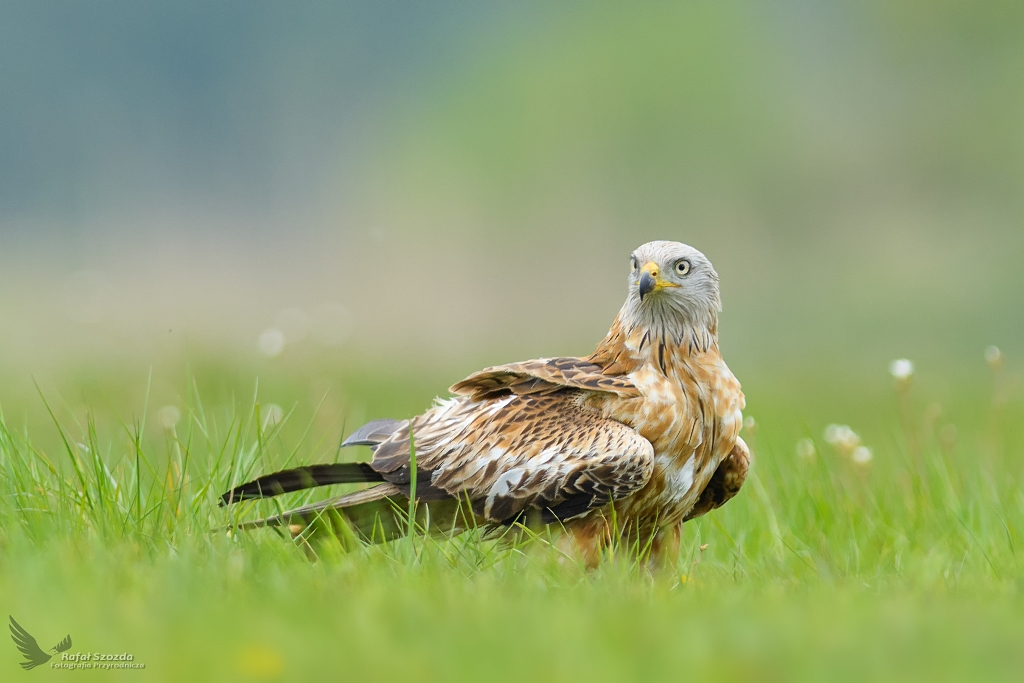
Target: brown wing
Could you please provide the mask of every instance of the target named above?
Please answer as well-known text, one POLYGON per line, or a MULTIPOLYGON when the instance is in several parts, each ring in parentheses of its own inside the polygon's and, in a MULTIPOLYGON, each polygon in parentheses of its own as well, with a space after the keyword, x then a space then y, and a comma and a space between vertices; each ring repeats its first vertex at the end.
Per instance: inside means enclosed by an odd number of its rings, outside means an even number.
MULTIPOLYGON (((441 402, 411 423, 418 471, 417 496, 436 499, 442 497, 468 498, 477 513, 492 522, 510 522, 529 509, 540 510, 543 522, 570 519, 635 492, 649 480, 653 466, 653 445, 631 428, 579 406, 581 391, 563 390, 556 393, 506 396, 486 399, 460 397, 441 402)), ((410 453, 409 429, 406 425, 377 447, 371 467, 408 493, 410 453)))
POLYGON ((737 438, 736 443, 729 455, 719 464, 708 483, 691 510, 686 515, 683 521, 689 521, 723 505, 738 493, 748 473, 750 461, 750 452, 746 444, 741 438, 737 438))
POLYGON ((556 358, 532 360, 487 368, 468 377, 450 388, 452 394, 472 396, 494 396, 506 393, 521 395, 551 393, 566 387, 584 390, 606 392, 626 397, 635 397, 640 395, 639 389, 623 376, 611 376, 603 374, 604 368, 587 360, 573 357, 556 358))

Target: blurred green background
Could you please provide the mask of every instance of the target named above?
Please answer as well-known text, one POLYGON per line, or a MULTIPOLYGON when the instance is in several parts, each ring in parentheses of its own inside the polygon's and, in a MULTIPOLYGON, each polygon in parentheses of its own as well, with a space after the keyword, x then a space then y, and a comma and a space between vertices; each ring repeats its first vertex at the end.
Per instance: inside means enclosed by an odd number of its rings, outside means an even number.
POLYGON ((258 338, 264 329, 289 326, 281 311, 299 309, 285 333, 284 356, 312 356, 319 338, 327 356, 440 368, 451 378, 482 363, 539 354, 584 353, 601 337, 623 297, 627 254, 652 238, 679 239, 706 251, 721 273, 724 298, 723 347, 741 378, 825 369, 832 373, 878 373, 893 356, 909 356, 938 368, 957 362, 978 365, 989 343, 1013 352, 1022 347, 1024 175, 1024 10, 1018 2, 938 2, 562 4, 554 3, 191 3, 175 4, 7 2, 0 20, 0 194, 2 358, 11 380, 107 361, 142 369, 189 350, 259 365, 258 338))
MULTIPOLYGON (((993 407, 1019 415, 1024 332, 1024 4, 1010 1, 570 3, 63 2, 10 0, 0 5, 0 404, 11 428, 28 427, 36 448, 57 458, 61 442, 38 392, 70 423, 92 411, 111 434, 144 414, 154 435, 184 415, 194 389, 213 405, 243 404, 254 396, 292 415, 274 459, 281 462, 311 423, 298 459, 329 459, 342 431, 373 417, 414 415, 450 384, 482 366, 546 355, 586 355, 603 335, 624 298, 629 252, 650 239, 677 239, 705 251, 722 276, 722 353, 744 385, 750 413, 762 427, 757 452, 787 464, 800 437, 819 440, 828 422, 851 423, 881 456, 906 446, 887 364, 903 356, 916 362, 914 404, 937 426, 957 424, 967 469, 977 453, 1003 453, 996 466, 1021 471, 1021 430, 993 428, 993 407), (983 351, 997 345, 1006 359, 994 393, 983 351)), ((725 615, 721 633, 737 632, 725 615)))
POLYGON ((602 336, 622 301, 628 253, 650 238, 683 240, 706 252, 720 271, 723 292, 722 347, 757 413, 759 404, 785 399, 816 432, 824 421, 849 421, 844 395, 888 391, 887 363, 908 356, 942 401, 955 400, 957 382, 985 382, 984 348, 998 344, 1015 370, 1023 350, 1024 160, 1024 10, 1018 2, 940 2, 559 4, 555 3, 181 3, 169 4, 8 2, 0 12, 0 400, 15 421, 41 419, 33 380, 74 407, 133 414, 153 372, 152 401, 181 407, 191 370, 205 391, 248 394, 258 373, 268 402, 307 411, 328 395, 325 414, 360 418, 392 408, 409 415, 455 380, 483 366, 529 357, 587 353, 602 336))

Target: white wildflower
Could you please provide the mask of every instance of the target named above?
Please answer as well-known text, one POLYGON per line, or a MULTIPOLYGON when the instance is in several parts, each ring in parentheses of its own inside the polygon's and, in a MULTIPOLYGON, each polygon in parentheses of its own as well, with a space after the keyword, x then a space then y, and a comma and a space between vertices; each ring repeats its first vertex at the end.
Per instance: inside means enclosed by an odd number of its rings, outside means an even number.
POLYGON ((284 350, 285 342, 285 337, 283 332, 276 328, 269 328, 260 333, 257 344, 259 351, 265 356, 272 358, 278 356, 284 350))
POLYGON ((856 464, 863 465, 869 464, 873 457, 873 453, 868 447, 861 445, 854 449, 851 456, 851 460, 856 464))
POLYGON ((844 426, 836 424, 829 424, 826 428, 824 435, 825 441, 832 445, 838 444, 840 431, 844 426))
POLYGON ((158 419, 162 427, 167 430, 171 430, 179 423, 181 416, 179 409, 172 405, 168 405, 161 408, 157 413, 158 419))
POLYGON ((992 370, 997 370, 1002 366, 1003 360, 1003 353, 998 347, 993 345, 986 348, 984 356, 986 361, 992 370))
POLYGON ((910 379, 914 372, 914 366, 911 360, 905 359, 899 359, 892 361, 889 367, 890 374, 899 382, 904 382, 910 379))
POLYGON ((860 436, 847 425, 830 424, 826 429, 825 434, 825 440, 834 447, 849 454, 858 446, 861 444, 860 436))
POLYGON ((743 429, 747 432, 753 434, 757 428, 757 424, 755 420, 752 416, 747 416, 743 422, 743 429))
POLYGON ((796 445, 796 453, 799 458, 806 460, 812 460, 816 455, 816 448, 812 439, 805 438, 798 441, 796 445))

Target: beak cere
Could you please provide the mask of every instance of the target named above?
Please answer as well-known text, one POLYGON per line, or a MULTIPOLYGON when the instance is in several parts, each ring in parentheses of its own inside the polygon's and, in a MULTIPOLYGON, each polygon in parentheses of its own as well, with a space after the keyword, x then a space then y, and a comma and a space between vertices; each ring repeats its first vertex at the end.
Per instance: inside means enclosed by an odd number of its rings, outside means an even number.
POLYGON ((645 296, 655 289, 657 283, 656 278, 657 271, 656 270, 652 276, 651 270, 645 267, 640 276, 638 289, 641 302, 645 296))

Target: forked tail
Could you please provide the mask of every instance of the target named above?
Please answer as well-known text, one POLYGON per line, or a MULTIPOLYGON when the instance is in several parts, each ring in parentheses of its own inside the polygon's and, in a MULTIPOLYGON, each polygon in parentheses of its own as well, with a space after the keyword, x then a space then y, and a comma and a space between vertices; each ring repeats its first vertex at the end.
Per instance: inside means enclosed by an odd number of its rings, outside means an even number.
MULTIPOLYGON (((289 526, 294 535, 312 525, 329 526, 337 534, 353 531, 365 541, 386 541, 402 534, 408 527, 408 497, 397 485, 389 483, 368 463, 335 463, 300 467, 269 474, 233 488, 221 495, 221 505, 225 506, 240 501, 264 498, 320 486, 347 483, 379 483, 373 487, 288 511, 279 515, 233 525, 231 529, 244 530, 265 527, 289 526)), ((385 419, 369 422, 344 440, 342 447, 365 445, 374 449, 397 430, 406 426, 407 421, 385 419)), ((423 512, 438 521, 454 519, 455 501, 440 501, 429 509, 424 505, 423 512)))
MULTIPOLYGON (((315 487, 347 483, 381 483, 385 479, 367 463, 335 463, 299 467, 266 475, 231 489, 221 495, 221 506, 228 505, 238 501, 265 498, 315 487)), ((348 437, 341 445, 345 447, 359 445, 367 445, 374 449, 395 431, 405 425, 405 421, 382 419, 368 423, 348 437)))

